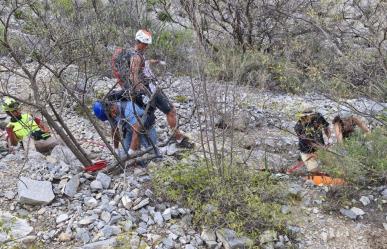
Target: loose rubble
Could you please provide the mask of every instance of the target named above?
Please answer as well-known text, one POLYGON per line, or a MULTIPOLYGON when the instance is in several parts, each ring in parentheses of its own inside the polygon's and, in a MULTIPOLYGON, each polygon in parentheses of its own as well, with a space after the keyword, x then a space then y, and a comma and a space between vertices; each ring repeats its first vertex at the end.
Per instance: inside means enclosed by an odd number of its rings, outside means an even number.
MULTIPOLYGON (((151 176, 146 169, 136 168, 121 175, 109 175, 103 172, 87 173, 82 170, 82 166, 69 149, 63 146, 56 146, 50 155, 45 156, 38 153, 31 153, 28 158, 22 180, 28 187, 19 181, 17 189, 7 189, 0 197, 0 201, 7 204, 3 208, 13 213, 25 213, 29 216, 31 225, 25 220, 19 219, 22 229, 19 237, 29 239, 32 232, 35 239, 54 246, 75 245, 81 248, 104 248, 124 243, 127 247, 164 249, 169 248, 240 248, 247 247, 253 243, 247 238, 237 236, 235 231, 226 228, 217 230, 206 228, 195 230, 192 224, 192 210, 159 200, 149 187, 151 176)), ((332 115, 337 107, 330 101, 312 96, 295 96, 266 93, 249 93, 245 98, 246 110, 240 111, 240 121, 235 127, 235 132, 239 132, 237 138, 241 138, 240 146, 247 154, 251 148, 257 148, 247 163, 253 167, 258 167, 266 156, 272 166, 290 165, 297 157, 296 139, 288 134, 282 134, 280 138, 271 124, 278 121, 271 116, 279 116, 282 120, 281 126, 291 129, 294 123, 285 113, 294 113, 300 103, 306 100, 313 100, 313 104, 324 106, 321 112, 325 115, 332 115), (269 99, 273 106, 272 115, 266 115, 269 110, 261 109, 261 104, 269 99), (262 130, 257 136, 257 127, 262 130)), ((292 197, 301 199, 302 210, 293 211, 291 205, 283 205, 281 209, 282 213, 305 213, 309 216, 321 220, 325 217, 321 210, 313 206, 322 204, 322 199, 311 197, 310 188, 301 182, 291 182, 287 190, 292 197)), ((89 122, 69 108, 64 115, 70 129, 83 141, 97 139, 89 122)), ((260 235, 259 242, 267 248, 282 248, 298 243, 308 248, 308 243, 313 244, 313 240, 298 241, 272 230, 266 230, 260 235)), ((360 222, 362 217, 367 217, 368 208, 376 203, 368 195, 364 195, 353 204, 340 210, 341 215, 350 218, 342 220, 360 222)), ((109 152, 104 148, 93 143, 83 142, 82 147, 96 158, 101 159, 113 160, 109 152)), ((24 153, 14 153, 3 157, 0 161, 0 171, 24 163, 24 153)), ((172 83, 174 91, 167 92, 171 99, 178 94, 189 94, 188 79, 181 78, 172 83)), ((165 159, 177 163, 178 148, 173 144, 160 149, 165 159)), ((160 139, 164 141, 169 135, 162 114, 158 113, 157 129, 160 139)), ((337 232, 327 229, 312 238, 326 243, 338 236, 337 232)), ((298 238, 307 233, 305 227, 289 225, 287 228, 292 237, 298 238)), ((184 117, 188 117, 193 106, 193 101, 178 105, 178 112, 184 117)), ((193 120, 189 125, 184 126, 185 131, 194 135, 199 124, 197 120, 193 120)), ((219 116, 218 128, 230 126, 227 113, 219 116)), ((387 187, 377 191, 377 198, 387 198, 387 187)), ((106 79, 97 84, 101 86, 113 86, 111 80, 106 79)), ((0 241, 6 239, 5 235, 0 233, 0 241)), ((162 167, 162 162, 156 162, 157 167, 162 167)), ((385 221, 380 227, 387 226, 385 221)), ((17 234, 18 229, 11 229, 17 234)))
POLYGON ((27 221, 16 217, 7 212, 4 212, 0 211, 0 221, 2 221, 2 224, 0 232, 0 243, 2 243, 11 240, 17 239, 24 238, 28 235, 33 231, 33 227, 29 225, 27 221))

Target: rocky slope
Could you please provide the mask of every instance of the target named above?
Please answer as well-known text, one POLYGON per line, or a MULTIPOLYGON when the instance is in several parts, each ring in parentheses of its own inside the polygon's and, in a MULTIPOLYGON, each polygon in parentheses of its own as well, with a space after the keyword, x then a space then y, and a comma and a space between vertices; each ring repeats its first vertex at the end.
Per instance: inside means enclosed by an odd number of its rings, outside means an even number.
MULTIPOLYGON (((67 248, 71 247, 100 248, 124 243, 125 248, 162 248, 219 248, 226 244, 233 248, 243 242, 232 236, 232 231, 224 232, 227 236, 206 231, 194 227, 191 222, 192 210, 169 203, 155 197, 150 181, 152 176, 147 168, 133 167, 118 175, 108 175, 102 172, 93 174, 82 172, 80 164, 66 147, 56 147, 52 154, 46 156, 33 152, 26 153, 20 150, 13 154, 3 155, 0 161, 0 216, 12 224, 14 236, 0 231, 0 240, 5 241, 4 246, 12 245, 14 239, 23 244, 37 243, 46 248, 67 248), (36 185, 37 193, 25 185, 32 186, 36 185), (17 217, 16 223, 10 222, 12 216, 17 217), (18 176, 23 176, 22 181, 17 180, 18 176)), ((293 245, 299 248, 383 248, 386 229, 387 218, 384 210, 387 200, 387 186, 371 189, 359 200, 353 200, 352 206, 342 210, 343 215, 324 212, 324 203, 327 197, 327 188, 312 186, 303 179, 277 174, 289 183, 289 192, 298 196, 299 201, 284 207, 284 212, 291 212, 294 217, 289 228, 295 234, 296 240, 290 241, 286 236, 276 235, 263 238, 265 248, 284 248, 293 245)), ((295 123, 294 115, 303 102, 312 103, 330 121, 337 112, 345 107, 318 94, 309 94, 302 96, 264 92, 238 86, 236 90, 237 105, 234 129, 236 140, 236 152, 240 155, 240 159, 252 167, 263 167, 264 159, 268 158, 270 166, 277 170, 293 165, 297 157, 296 137, 290 133, 295 123)), ((198 146, 189 159, 193 161, 200 157, 199 134, 199 124, 197 118, 190 119, 194 104, 190 79, 186 78, 172 79, 171 84, 165 91, 171 99, 180 100, 179 95, 188 97, 175 105, 183 123, 182 130, 191 136, 198 146)), ((93 159, 105 159, 114 161, 91 126, 90 122, 75 112, 74 106, 70 104, 65 106, 62 113, 68 125, 93 159)), ((387 105, 364 99, 345 100, 361 112, 376 113, 384 111, 387 105)), ((164 154, 163 159, 151 163, 151 167, 162 167, 165 161, 172 162, 179 160, 174 155, 179 152, 172 144, 160 149, 164 154)), ((160 141, 165 141, 168 137, 168 130, 163 115, 158 112, 157 128, 160 141)), ((95 82, 94 92, 107 90, 113 83, 110 79, 95 82)), ((209 85, 214 98, 221 98, 226 86, 219 84, 209 85)), ((228 109, 225 114, 222 110, 217 118, 218 127, 230 123, 228 109)), ((108 135, 108 124, 104 124, 108 135)))

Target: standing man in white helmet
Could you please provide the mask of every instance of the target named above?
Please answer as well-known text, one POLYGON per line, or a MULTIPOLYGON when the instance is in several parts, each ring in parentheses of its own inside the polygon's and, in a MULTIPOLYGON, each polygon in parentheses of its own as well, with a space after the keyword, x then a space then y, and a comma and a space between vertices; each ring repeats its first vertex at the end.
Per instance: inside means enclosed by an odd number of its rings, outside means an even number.
MULTIPOLYGON (((133 91, 132 95, 134 98, 134 102, 144 109, 147 101, 153 93, 155 94, 154 99, 154 105, 152 105, 149 111, 154 111, 154 107, 156 107, 166 115, 168 125, 174 132, 176 142, 179 147, 193 148, 194 144, 190 142, 187 136, 183 135, 177 127, 176 109, 163 92, 159 89, 157 89, 150 84, 152 79, 148 78, 144 70, 145 68, 145 61, 144 54, 149 44, 152 44, 152 33, 146 30, 142 29, 137 31, 135 38, 136 42, 132 51, 127 55, 121 57, 130 61, 123 66, 127 66, 129 63, 129 71, 120 70, 117 61, 118 55, 117 57, 113 56, 113 73, 121 87, 125 89, 129 88, 133 91)), ((129 154, 133 153, 138 149, 139 145, 138 133, 137 132, 141 130, 140 124, 136 123, 132 127, 134 131, 132 138, 132 142, 130 146, 129 154)))

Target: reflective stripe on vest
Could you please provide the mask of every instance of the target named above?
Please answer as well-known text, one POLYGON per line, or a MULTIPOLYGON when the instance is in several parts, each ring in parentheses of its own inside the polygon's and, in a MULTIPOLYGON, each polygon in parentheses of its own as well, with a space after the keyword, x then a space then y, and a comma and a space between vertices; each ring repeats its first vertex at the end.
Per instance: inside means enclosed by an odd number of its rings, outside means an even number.
POLYGON ((33 118, 33 117, 28 114, 22 114, 21 117, 21 119, 16 122, 10 122, 10 126, 11 124, 13 127, 13 131, 18 139, 23 139, 31 134, 32 132, 40 130, 39 126, 36 123, 33 118))

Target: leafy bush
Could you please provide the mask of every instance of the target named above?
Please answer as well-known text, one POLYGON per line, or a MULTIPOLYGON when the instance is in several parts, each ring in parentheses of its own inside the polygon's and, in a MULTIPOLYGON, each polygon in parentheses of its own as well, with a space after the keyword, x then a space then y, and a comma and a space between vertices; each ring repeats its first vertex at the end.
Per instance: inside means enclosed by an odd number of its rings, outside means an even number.
POLYGON ((372 133, 365 135, 358 133, 349 139, 344 141, 342 145, 338 144, 333 147, 332 150, 338 153, 333 153, 323 150, 319 151, 319 157, 322 162, 324 171, 333 176, 344 178, 348 184, 363 186, 373 184, 385 184, 387 181, 387 153, 386 149, 387 139, 387 131, 385 127, 375 129, 372 133))
POLYGON ((202 2, 202 8, 196 9, 194 3, 190 6, 186 2, 196 2, 186 0, 183 7, 188 17, 192 11, 199 12, 203 18, 188 18, 193 27, 200 36, 199 43, 208 50, 212 48, 216 52, 222 51, 220 43, 235 47, 241 51, 255 50, 266 54, 275 59, 271 61, 275 68, 282 71, 274 79, 279 85, 281 89, 293 91, 297 91, 301 82, 309 90, 316 90, 332 93, 338 92, 331 88, 331 80, 335 78, 342 80, 334 82, 338 88, 348 87, 352 96, 362 94, 374 99, 386 100, 386 48, 380 45, 380 38, 385 34, 386 24, 381 17, 385 15, 383 5, 384 1, 378 0, 359 5, 357 1, 321 1, 317 4, 312 6, 306 2, 292 1, 282 1, 282 4, 272 7, 270 2, 262 1, 252 5, 249 1, 243 1, 237 6, 230 6, 222 3, 214 5, 207 1, 202 2), (245 13, 240 13, 239 8, 246 8, 245 13), (236 15, 241 18, 223 18, 236 15), (271 25, 267 25, 266 20, 270 20, 271 25), (360 33, 358 27, 364 27, 360 33), (299 18, 300 15, 308 18, 299 18), (278 13, 289 13, 284 15, 278 13))
POLYGON ((276 84, 280 90, 283 90, 287 92, 295 93, 300 92, 303 88, 303 79, 306 77, 300 69, 296 67, 296 65, 290 61, 283 58, 284 59, 278 60, 273 60, 272 65, 269 65, 269 71, 272 75, 272 79, 276 84))
POLYGON ((186 103, 188 101, 188 97, 183 95, 177 95, 179 96, 175 96, 175 101, 178 103, 186 103))
POLYGON ((225 80, 229 81, 236 80, 239 85, 248 85, 267 90, 280 90, 292 92, 294 93, 299 92, 303 89, 303 84, 304 80, 307 76, 292 62, 283 57, 278 58, 270 54, 252 50, 246 51, 244 52, 238 49, 225 47, 222 47, 214 56, 206 61, 205 71, 208 76, 216 78, 220 80, 225 80))
POLYGON ((189 66, 190 53, 188 52, 191 46, 193 38, 192 32, 188 30, 178 31, 159 30, 159 32, 154 32, 154 43, 150 48, 150 52, 148 57, 151 58, 154 56, 160 56, 167 61, 169 70, 173 70, 175 72, 181 72, 183 73, 188 71, 190 67, 189 66))
POLYGON ((265 74, 266 66, 269 58, 261 52, 251 50, 245 53, 236 47, 230 47, 226 44, 224 45, 219 45, 218 52, 204 58, 196 58, 202 61, 205 65, 204 69, 207 76, 213 77, 222 80, 230 81, 233 80, 238 80, 238 84, 243 85, 258 85, 262 83, 262 81, 266 82, 267 78, 253 77, 257 76, 256 71, 260 75, 265 74))
POLYGON ((75 15, 75 8, 74 4, 72 0, 54 0, 53 3, 54 7, 56 11, 63 11, 66 15, 70 16, 75 15))
POLYGON ((276 180, 272 179, 269 173, 259 172, 245 168, 231 167, 228 176, 210 173, 209 168, 203 163, 193 166, 183 163, 158 169, 154 172, 153 185, 156 193, 161 197, 171 201, 180 203, 194 210, 194 215, 193 220, 195 225, 203 225, 215 228, 227 227, 232 229, 257 241, 261 230, 273 229, 283 232, 287 216, 281 213, 281 204, 285 203, 286 199, 283 189, 283 184, 276 180))

